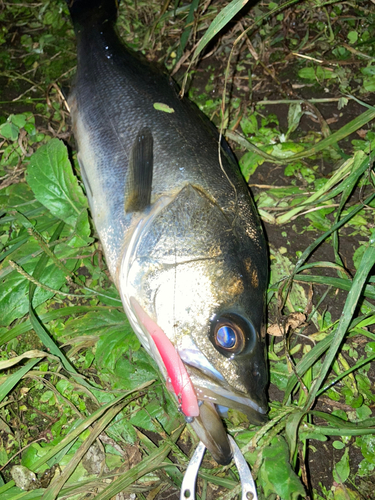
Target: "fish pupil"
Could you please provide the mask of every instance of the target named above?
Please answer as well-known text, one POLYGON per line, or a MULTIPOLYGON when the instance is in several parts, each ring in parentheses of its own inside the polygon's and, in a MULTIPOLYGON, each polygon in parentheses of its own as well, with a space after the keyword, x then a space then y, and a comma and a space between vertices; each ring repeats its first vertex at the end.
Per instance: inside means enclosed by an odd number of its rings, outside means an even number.
POLYGON ((217 331, 216 338, 218 344, 222 347, 226 349, 230 349, 234 347, 236 343, 236 333, 232 327, 226 325, 225 326, 221 326, 217 331))

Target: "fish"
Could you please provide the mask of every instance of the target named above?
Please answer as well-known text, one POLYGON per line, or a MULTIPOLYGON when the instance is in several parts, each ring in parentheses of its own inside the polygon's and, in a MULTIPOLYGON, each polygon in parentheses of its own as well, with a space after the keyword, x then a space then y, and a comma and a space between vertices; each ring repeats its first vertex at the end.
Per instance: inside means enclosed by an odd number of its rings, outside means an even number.
POLYGON ((188 98, 181 98, 177 84, 158 67, 151 64, 141 55, 126 47, 116 32, 118 6, 116 0, 67 0, 77 40, 77 69, 72 90, 68 99, 80 170, 94 223, 102 246, 110 274, 119 292, 125 312, 133 329, 145 349, 155 361, 182 414, 219 464, 230 464, 232 453, 222 415, 229 408, 244 413, 252 425, 267 422, 267 395, 268 373, 265 346, 265 294, 268 281, 268 255, 264 233, 252 198, 234 155, 209 119, 188 98))

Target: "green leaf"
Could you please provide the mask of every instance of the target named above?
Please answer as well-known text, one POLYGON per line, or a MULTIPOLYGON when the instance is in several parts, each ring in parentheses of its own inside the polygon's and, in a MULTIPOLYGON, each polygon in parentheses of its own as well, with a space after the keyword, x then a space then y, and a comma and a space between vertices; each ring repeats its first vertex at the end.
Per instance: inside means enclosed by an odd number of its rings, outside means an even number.
POLYGON ((91 231, 88 215, 87 209, 84 209, 79 215, 76 221, 75 230, 75 234, 73 238, 69 242, 69 246, 77 248, 78 247, 85 246, 93 241, 93 238, 90 237, 91 231))
POLYGON ((48 402, 54 395, 53 391, 49 390, 47 390, 42 394, 40 398, 40 402, 48 402))
POLYGON ((286 389, 288 381, 290 374, 287 366, 285 362, 279 362, 277 363, 271 363, 270 372, 271 383, 275 385, 282 391, 286 389))
POLYGON ((135 351, 140 348, 140 343, 137 337, 123 319, 121 326, 110 333, 102 336, 98 342, 95 357, 97 363, 103 368, 113 371, 115 368, 117 361, 130 349, 135 351))
POLYGON ((256 134, 258 130, 258 126, 257 119, 255 115, 256 114, 249 114, 248 116, 244 116, 241 120, 240 124, 242 130, 245 135, 251 135, 256 134))
POLYGON ((371 463, 367 460, 365 459, 361 461, 358 467, 358 472, 356 473, 360 476, 364 476, 371 475, 373 472, 375 468, 375 464, 373 463, 371 463))
POLYGON ((3 123, 0 127, 0 135, 7 139, 9 139, 13 141, 17 140, 19 131, 19 128, 11 122, 3 123))
POLYGON ((321 66, 317 66, 316 68, 310 67, 303 68, 299 70, 298 75, 300 78, 317 81, 322 81, 322 80, 335 78, 338 76, 335 72, 321 66))
POLYGON ((18 114, 16 115, 11 115, 11 122, 15 125, 20 129, 24 127, 26 123, 27 117, 23 114, 18 114))
POLYGON ((301 104, 297 102, 297 103, 292 104, 289 106, 288 113, 288 129, 287 136, 288 136, 295 130, 296 130, 299 125, 303 113, 301 104))
POLYGON ((327 441, 327 437, 324 435, 320 433, 312 431, 306 430, 308 431, 300 431, 299 434, 299 438, 302 440, 315 440, 323 442, 325 442, 327 441))
POLYGON ((263 462, 259 474, 265 497, 266 498, 273 494, 279 495, 281 499, 296 500, 301 497, 305 499, 305 491, 303 486, 298 477, 292 469, 289 462, 289 451, 285 441, 280 435, 272 439, 271 444, 262 450, 263 462))
POLYGON ((358 38, 358 32, 356 31, 350 31, 347 36, 349 41, 349 43, 353 44, 357 42, 358 38))
POLYGON ((375 90, 375 75, 370 75, 372 76, 365 77, 363 81, 363 85, 364 89, 368 92, 374 92, 375 90))
POLYGON ((160 374, 155 371, 151 365, 151 361, 148 355, 142 350, 140 350, 132 354, 131 359, 129 359, 125 356, 120 357, 116 364, 114 374, 118 379, 116 386, 130 390, 137 387, 141 383, 159 378, 160 374))
POLYGON ((362 405, 361 407, 357 408, 356 412, 358 419, 363 420, 371 416, 372 412, 372 411, 370 407, 366 405, 362 405))
POLYGON ((315 80, 316 78, 316 76, 315 71, 313 67, 305 67, 307 68, 303 68, 298 71, 298 76, 301 78, 311 80, 315 80))
MULTIPOLYGON (((15 270, 0 283, 0 326, 8 326, 12 321, 25 315, 28 311, 28 293, 29 281, 15 270)), ((44 270, 39 281, 47 285, 54 290, 59 290, 66 281, 65 274, 61 269, 57 268, 55 264, 50 264, 44 270)), ((33 300, 34 308, 43 303, 54 295, 54 293, 38 287, 33 300)), ((36 265, 35 261, 22 266, 28 274, 33 274, 36 265)), ((75 266, 75 262, 71 260, 65 263, 70 270, 75 266)))
POLYGON ((346 448, 342 457, 338 463, 336 465, 333 471, 333 475, 334 479, 337 483, 344 483, 348 478, 350 473, 349 458, 349 450, 350 449, 346 448))
POLYGON ((345 444, 341 441, 334 441, 332 444, 333 448, 338 449, 336 450, 340 450, 345 448, 345 444))
POLYGON ((375 435, 368 435, 366 436, 361 436, 356 438, 356 443, 359 447, 360 446, 363 457, 370 462, 370 463, 375 465, 375 435))
POLYGON ((359 493, 348 488, 347 486, 340 485, 335 488, 333 500, 363 500, 363 495, 359 493))
POLYGON ((63 143, 57 139, 52 139, 46 144, 40 147, 31 158, 27 170, 27 181, 34 193, 37 200, 48 208, 52 214, 72 226, 75 226, 79 217, 84 209, 88 208, 87 201, 77 180, 73 173, 71 165, 69 161, 67 149, 63 143))
POLYGON ((297 436, 298 430, 301 420, 304 416, 306 412, 300 411, 296 411, 289 415, 287 419, 285 433, 287 441, 289 446, 290 452, 290 460, 294 459, 293 458, 297 443, 297 436))
POLYGON ((155 102, 153 105, 154 109, 160 111, 168 113, 174 113, 174 109, 172 108, 166 104, 158 102, 155 102))
POLYGON ((239 162, 240 168, 243 175, 246 181, 248 182, 250 178, 254 173, 258 167, 264 163, 265 159, 256 153, 251 151, 246 153, 241 158, 239 162))

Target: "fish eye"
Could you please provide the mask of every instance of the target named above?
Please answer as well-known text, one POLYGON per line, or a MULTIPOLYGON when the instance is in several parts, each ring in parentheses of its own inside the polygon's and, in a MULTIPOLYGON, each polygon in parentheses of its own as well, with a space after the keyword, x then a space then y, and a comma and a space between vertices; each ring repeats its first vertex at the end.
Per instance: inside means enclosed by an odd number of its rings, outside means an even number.
POLYGON ((252 330, 248 324, 248 322, 239 316, 232 314, 226 314, 215 318, 211 325, 211 340, 215 348, 226 357, 230 357, 242 353, 248 341, 252 341, 254 336, 252 330))
POLYGON ((216 333, 216 342, 222 347, 226 349, 230 349, 234 347, 236 343, 236 333, 234 329, 227 325, 226 325, 219 327, 216 333))

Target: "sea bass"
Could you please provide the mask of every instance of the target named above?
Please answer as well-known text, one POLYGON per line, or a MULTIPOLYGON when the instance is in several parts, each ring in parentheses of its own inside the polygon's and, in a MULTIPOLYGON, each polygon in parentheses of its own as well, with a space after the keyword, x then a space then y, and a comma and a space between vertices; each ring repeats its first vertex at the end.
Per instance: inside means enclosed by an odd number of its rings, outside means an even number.
POLYGON ((245 413, 253 424, 263 423, 267 417, 266 387, 268 382, 264 336, 265 292, 268 279, 268 263, 265 239, 251 196, 233 155, 224 141, 219 148, 219 134, 208 119, 188 99, 181 99, 176 85, 169 77, 124 46, 116 33, 117 0, 70 0, 69 7, 77 39, 78 66, 74 87, 69 99, 74 134, 78 147, 78 159, 96 229, 103 247, 108 268, 120 294, 128 319, 144 347, 157 363, 182 412, 218 463, 227 464, 231 459, 231 450, 225 429, 216 407, 233 408, 245 413))

